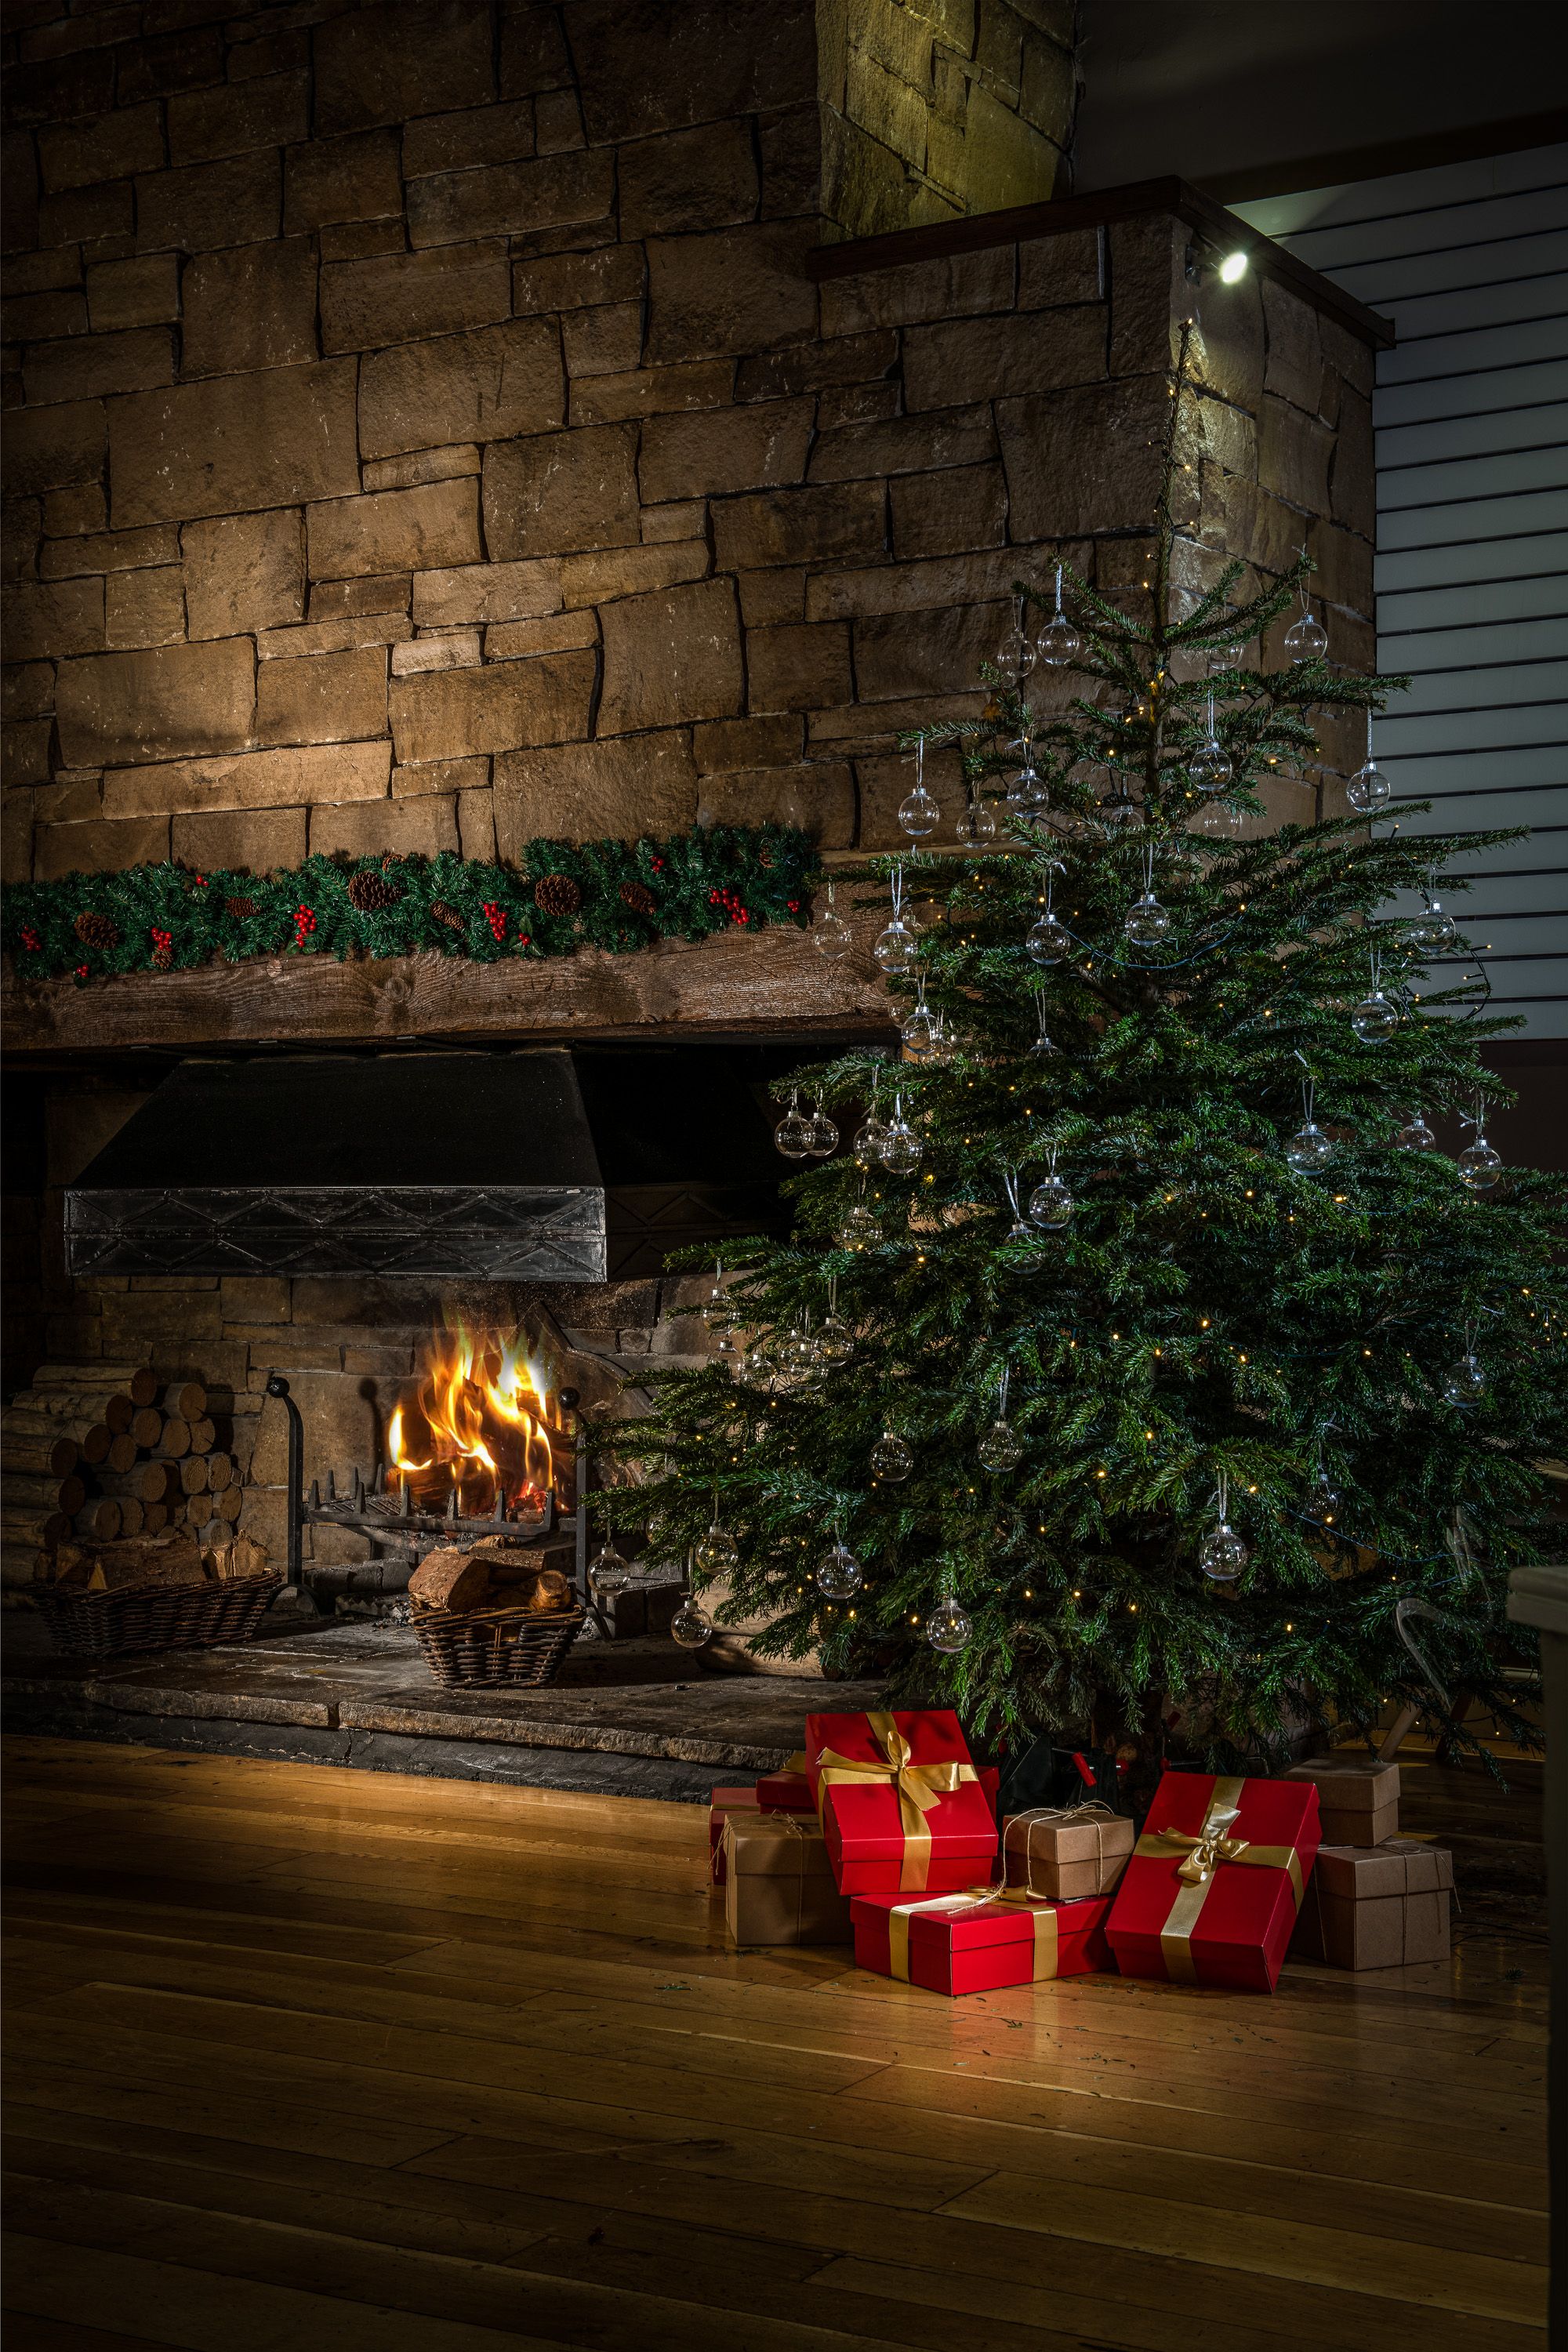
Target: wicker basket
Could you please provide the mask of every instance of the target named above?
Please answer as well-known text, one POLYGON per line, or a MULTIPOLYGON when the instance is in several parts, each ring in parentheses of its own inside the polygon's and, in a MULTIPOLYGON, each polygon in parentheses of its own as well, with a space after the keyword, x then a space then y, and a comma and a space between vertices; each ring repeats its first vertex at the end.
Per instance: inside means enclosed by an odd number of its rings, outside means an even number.
POLYGON ((97 1657, 243 1642, 253 1638, 269 1604, 285 1581, 280 1574, 268 1573, 191 1586, 143 1585, 106 1591, 67 1591, 52 1585, 35 1586, 31 1594, 57 1647, 64 1652, 97 1657))
POLYGON ((552 1612, 529 1612, 511 1606, 479 1610, 462 1614, 414 1603, 410 1621, 436 1683, 447 1688, 508 1687, 538 1689, 554 1681, 584 1622, 585 1612, 580 1605, 552 1612))

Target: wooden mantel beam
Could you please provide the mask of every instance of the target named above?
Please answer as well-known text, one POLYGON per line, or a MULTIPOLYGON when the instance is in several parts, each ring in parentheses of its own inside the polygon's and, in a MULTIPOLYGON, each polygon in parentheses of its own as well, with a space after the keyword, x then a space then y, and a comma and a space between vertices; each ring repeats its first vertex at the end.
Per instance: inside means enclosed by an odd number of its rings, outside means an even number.
POLYGON ((9 975, 0 992, 6 1057, 16 1065, 133 1049, 180 1053, 263 1045, 364 1046, 415 1040, 687 1040, 886 1032, 895 1013, 867 948, 877 923, 862 916, 855 948, 836 963, 822 959, 808 934, 788 929, 721 934, 697 945, 672 940, 621 956, 591 948, 567 958, 480 964, 435 954, 341 963, 327 956, 216 963, 184 972, 118 975, 79 987, 67 980, 31 984, 9 975))

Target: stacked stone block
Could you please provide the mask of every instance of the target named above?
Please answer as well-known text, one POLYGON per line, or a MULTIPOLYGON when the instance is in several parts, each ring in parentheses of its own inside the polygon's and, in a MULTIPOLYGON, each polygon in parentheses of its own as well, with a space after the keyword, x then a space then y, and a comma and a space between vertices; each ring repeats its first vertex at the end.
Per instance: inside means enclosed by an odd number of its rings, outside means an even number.
POLYGON ((1268 570, 1310 541, 1357 660, 1369 609, 1369 359, 1351 335, 1284 288, 1188 286, 1182 226, 1157 218, 813 281, 806 256, 836 228, 835 60, 900 60, 917 94, 1012 89, 1040 43, 1064 39, 1052 9, 851 6, 675 6, 591 0, 493 14, 481 1, 228 11, 173 0, 61 17, 40 0, 13 16, 7 152, 5 844, 10 874, 115 868, 152 857, 271 869, 313 851, 514 853, 535 833, 583 837, 773 817, 807 824, 829 850, 887 844, 903 782, 898 730, 972 705, 977 664, 1001 639, 1015 577, 1042 578, 1058 540, 1105 586, 1139 577, 1174 320, 1197 299, 1204 401, 1191 451, 1193 569, 1232 549, 1268 570))

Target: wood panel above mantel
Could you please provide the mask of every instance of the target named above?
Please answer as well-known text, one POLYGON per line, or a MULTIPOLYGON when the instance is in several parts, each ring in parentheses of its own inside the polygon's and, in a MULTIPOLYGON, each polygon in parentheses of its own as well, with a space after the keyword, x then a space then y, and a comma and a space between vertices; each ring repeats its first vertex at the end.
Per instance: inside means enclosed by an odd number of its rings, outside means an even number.
POLYGON ((430 1040, 639 1040, 672 1042, 886 1032, 892 1017, 890 1003, 866 944, 875 926, 862 917, 868 934, 840 962, 826 962, 806 932, 725 933, 698 944, 670 941, 623 956, 588 948, 569 958, 484 964, 434 954, 341 963, 326 956, 212 964, 191 971, 113 976, 79 988, 68 980, 29 984, 9 975, 0 992, 6 1056, 15 1064, 56 1063, 117 1051, 193 1052, 275 1046, 363 1046, 430 1040))

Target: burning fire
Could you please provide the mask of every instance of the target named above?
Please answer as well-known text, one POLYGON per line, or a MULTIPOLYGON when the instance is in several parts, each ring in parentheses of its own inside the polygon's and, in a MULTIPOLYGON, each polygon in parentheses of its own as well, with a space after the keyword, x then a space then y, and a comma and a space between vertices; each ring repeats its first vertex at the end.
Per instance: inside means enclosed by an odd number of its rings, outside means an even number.
POLYGON ((483 1334, 475 1339, 460 1325, 437 1337, 416 1400, 394 1411, 387 1431, 388 1464, 408 1489, 411 1505, 420 1511, 444 1512, 455 1487, 459 1517, 537 1522, 545 1517, 554 1475, 549 1427, 553 1421, 544 1365, 527 1352, 526 1342, 483 1334))

